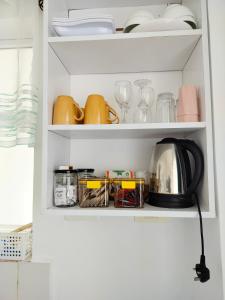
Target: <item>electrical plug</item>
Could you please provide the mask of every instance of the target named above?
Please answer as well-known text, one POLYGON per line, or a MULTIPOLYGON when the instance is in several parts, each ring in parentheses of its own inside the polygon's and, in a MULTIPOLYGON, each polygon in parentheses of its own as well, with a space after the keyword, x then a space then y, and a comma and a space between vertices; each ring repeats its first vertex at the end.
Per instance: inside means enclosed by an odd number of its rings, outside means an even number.
POLYGON ((195 277, 194 281, 199 281, 203 283, 208 281, 210 278, 210 270, 206 267, 205 260, 205 256, 203 255, 201 255, 200 262, 200 264, 196 264, 195 268, 193 269, 196 271, 197 277, 195 277))

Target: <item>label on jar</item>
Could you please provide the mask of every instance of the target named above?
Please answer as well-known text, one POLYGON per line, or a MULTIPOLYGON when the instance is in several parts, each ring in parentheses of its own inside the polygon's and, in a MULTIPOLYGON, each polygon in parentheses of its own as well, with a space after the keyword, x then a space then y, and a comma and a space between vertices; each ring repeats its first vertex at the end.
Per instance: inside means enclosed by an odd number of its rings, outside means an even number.
POLYGON ((69 186, 67 197, 68 199, 69 200, 76 203, 77 201, 77 186, 69 186))
POLYGON ((87 188, 90 189, 97 189, 101 188, 101 182, 99 181, 87 181, 87 188))
POLYGON ((65 187, 58 187, 56 188, 55 189, 55 205, 57 206, 61 205, 65 205, 67 204, 66 189, 65 187))
POLYGON ((122 189, 135 189, 136 187, 136 182, 134 181, 122 181, 122 189))

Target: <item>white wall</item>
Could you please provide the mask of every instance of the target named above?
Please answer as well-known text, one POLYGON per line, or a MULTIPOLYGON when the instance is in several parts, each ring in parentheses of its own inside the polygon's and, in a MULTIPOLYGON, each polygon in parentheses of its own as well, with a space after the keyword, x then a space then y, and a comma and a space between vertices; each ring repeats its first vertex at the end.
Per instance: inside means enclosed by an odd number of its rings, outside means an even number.
POLYGON ((52 261, 53 299, 58 300, 68 299, 91 300, 115 299, 124 300, 135 300, 139 298, 143 300, 155 299, 160 300, 189 300, 210 299, 222 300, 220 257, 218 238, 218 222, 214 220, 205 221, 206 243, 208 264, 212 272, 212 280, 204 285, 193 281, 194 273, 192 269, 199 259, 199 232, 197 220, 185 220, 151 219, 146 223, 123 218, 103 218, 89 219, 77 218, 66 220, 62 218, 53 218, 39 217, 39 221, 36 225, 35 253, 40 258, 48 258, 52 261))

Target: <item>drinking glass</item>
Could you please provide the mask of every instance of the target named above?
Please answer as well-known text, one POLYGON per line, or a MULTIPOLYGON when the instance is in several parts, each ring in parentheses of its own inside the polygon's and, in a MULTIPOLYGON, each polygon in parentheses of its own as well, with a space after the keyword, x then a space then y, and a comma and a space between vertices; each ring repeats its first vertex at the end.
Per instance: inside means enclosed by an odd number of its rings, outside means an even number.
POLYGON ((115 98, 117 102, 120 107, 121 111, 121 123, 127 123, 127 113, 130 107, 131 103, 132 89, 131 82, 126 80, 122 80, 120 81, 116 81, 115 84, 115 98))
POLYGON ((166 123, 171 122, 175 122, 175 114, 176 102, 173 93, 162 93, 158 95, 158 97, 156 106, 156 110, 157 122, 162 122, 166 123))
POLYGON ((150 121, 151 117, 151 108, 154 101, 154 91, 152 87, 151 86, 151 80, 145 79, 139 79, 134 82, 134 83, 138 88, 139 86, 139 92, 140 102, 139 102, 134 114, 134 122, 137 123, 146 123, 150 121))

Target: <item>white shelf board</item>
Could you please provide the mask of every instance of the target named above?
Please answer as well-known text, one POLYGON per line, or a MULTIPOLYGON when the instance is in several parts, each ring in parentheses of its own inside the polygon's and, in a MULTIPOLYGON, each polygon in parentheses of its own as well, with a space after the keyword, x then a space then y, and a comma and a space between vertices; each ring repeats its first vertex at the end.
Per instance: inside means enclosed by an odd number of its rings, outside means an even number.
POLYGON ((113 139, 136 138, 140 138, 165 137, 174 134, 179 134, 184 137, 191 133, 202 129, 206 127, 206 122, 195 122, 193 123, 160 123, 138 124, 121 124, 99 125, 49 125, 48 128, 49 131, 67 138, 86 139, 113 139))
MULTIPOLYGON (((147 204, 145 204, 145 207, 141 209, 129 208, 115 208, 111 203, 110 207, 102 208, 81 208, 78 206, 71 208, 61 208, 53 207, 46 209, 46 213, 50 215, 69 216, 92 216, 123 217, 152 217, 173 218, 197 218, 198 216, 197 207, 193 207, 185 209, 171 209, 155 207, 147 204)), ((211 213, 203 210, 201 215, 205 218, 213 218, 216 216, 211 213)))
POLYGON ((133 72, 162 71, 176 71, 183 70, 185 65, 202 35, 202 30, 186 30, 182 31, 170 31, 143 33, 134 33, 106 35, 67 37, 49 37, 49 43, 54 51, 69 73, 73 75, 80 74, 99 74, 133 72))
MULTIPOLYGON (((100 8, 115 7, 132 6, 153 5, 159 5, 171 3, 181 3, 181 0, 175 0, 177 1, 171 0, 94 0, 96 1, 90 0, 75 0, 77 1, 71 0, 66 0, 67 5, 68 9, 75 9, 96 8, 100 8)), ((57 0, 60 1, 62 0, 57 0)))
POLYGON ((0 49, 6 49, 23 48, 31 48, 33 46, 33 42, 32 39, 26 38, 28 39, 0 39, 0 49))

